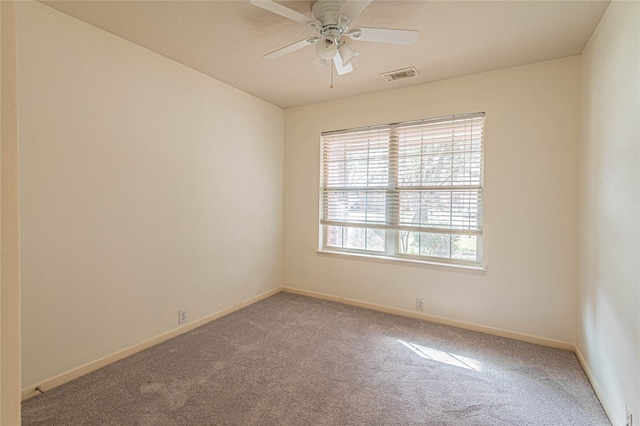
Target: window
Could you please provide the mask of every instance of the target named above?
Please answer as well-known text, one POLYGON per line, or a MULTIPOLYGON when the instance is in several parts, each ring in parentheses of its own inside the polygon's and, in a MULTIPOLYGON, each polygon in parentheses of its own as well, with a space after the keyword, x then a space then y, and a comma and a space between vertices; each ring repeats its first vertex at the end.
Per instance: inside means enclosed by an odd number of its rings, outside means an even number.
POLYGON ((482 262, 482 218, 484 113, 470 114, 323 133, 321 145, 321 200, 320 227, 323 250, 346 252, 479 266, 482 262))

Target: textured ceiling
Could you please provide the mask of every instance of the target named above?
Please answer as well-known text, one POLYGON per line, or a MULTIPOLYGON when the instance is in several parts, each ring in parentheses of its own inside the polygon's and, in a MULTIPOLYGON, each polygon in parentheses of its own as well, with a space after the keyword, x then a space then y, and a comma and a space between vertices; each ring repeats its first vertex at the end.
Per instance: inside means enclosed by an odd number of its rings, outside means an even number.
MULTIPOLYGON (((263 59, 262 55, 315 34, 310 28, 249 4, 249 0, 226 1, 46 1, 42 3, 190 67, 248 93, 284 108, 379 91, 580 54, 584 48, 608 6, 607 1, 374 1, 351 26, 410 29, 420 30, 419 40, 412 47, 359 41, 348 41, 360 55, 353 62, 354 72, 341 76, 334 76, 335 89, 329 90, 330 72, 312 63, 316 51, 311 46, 274 60, 263 59), (381 73, 412 66, 418 70, 419 77, 389 83, 380 77, 381 73)), ((282 1, 283 5, 309 16, 313 1, 282 1)))

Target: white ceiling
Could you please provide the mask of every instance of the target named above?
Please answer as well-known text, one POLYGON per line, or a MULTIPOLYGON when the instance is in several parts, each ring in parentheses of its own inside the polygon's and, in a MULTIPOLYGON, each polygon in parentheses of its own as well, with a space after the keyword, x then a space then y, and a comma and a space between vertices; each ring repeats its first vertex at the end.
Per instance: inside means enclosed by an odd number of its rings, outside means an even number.
MULTIPOLYGON (((354 71, 343 76, 334 76, 335 89, 329 90, 330 72, 312 63, 316 50, 311 46, 274 60, 263 59, 262 55, 315 34, 310 28, 249 4, 249 0, 213 1, 42 1, 49 6, 183 64, 248 93, 284 108, 446 79, 454 77, 576 55, 582 52, 609 4, 604 1, 374 1, 355 21, 352 26, 409 29, 420 30, 418 42, 413 47, 357 41, 348 42, 360 55, 353 61, 354 71), (420 76, 390 83, 379 77, 381 73, 412 66, 417 69, 420 76)), ((313 1, 282 1, 284 5, 309 16, 313 1)))

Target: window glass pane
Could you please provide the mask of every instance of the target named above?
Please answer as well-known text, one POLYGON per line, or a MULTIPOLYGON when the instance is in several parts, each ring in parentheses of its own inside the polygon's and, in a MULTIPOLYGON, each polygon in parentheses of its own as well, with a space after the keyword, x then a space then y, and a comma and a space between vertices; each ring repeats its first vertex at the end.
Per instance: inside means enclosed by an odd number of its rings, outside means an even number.
POLYGON ((378 251, 385 252, 385 231, 380 229, 366 229, 367 245, 367 250, 378 251))
POLYGON ((460 260, 473 261, 477 261, 477 237, 475 236, 412 232, 408 231, 401 231, 399 234, 399 252, 402 254, 426 256, 460 260))
POLYGON ((385 231, 380 229, 354 228, 350 227, 326 226, 325 247, 348 248, 371 251, 385 252, 385 231))
POLYGON ((343 247, 343 228, 334 226, 327 226, 326 229, 326 243, 325 241, 326 246, 335 247, 343 247))
POLYGON ((477 236, 467 236, 453 235, 451 243, 451 257, 455 259, 465 260, 476 261, 477 257, 477 236))
POLYGON ((420 233, 420 255, 434 257, 450 258, 451 235, 446 234, 426 233, 420 233))
POLYGON ((415 232, 402 231, 399 233, 400 243, 400 253, 404 254, 419 255, 420 242, 419 233, 415 232))
POLYGON ((344 248, 350 248, 364 250, 366 249, 365 237, 366 233, 364 228, 358 228, 344 227, 344 248))

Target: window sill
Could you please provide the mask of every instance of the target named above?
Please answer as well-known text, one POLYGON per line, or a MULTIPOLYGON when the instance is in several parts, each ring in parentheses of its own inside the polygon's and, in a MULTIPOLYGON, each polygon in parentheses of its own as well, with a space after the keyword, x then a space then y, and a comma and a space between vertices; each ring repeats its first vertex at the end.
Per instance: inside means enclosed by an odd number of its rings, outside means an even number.
POLYGON ((486 266, 481 266, 458 264, 439 262, 387 256, 337 251, 325 250, 316 250, 317 255, 324 257, 338 258, 363 261, 386 264, 399 265, 424 268, 450 269, 462 271, 483 273, 487 271, 486 266))

